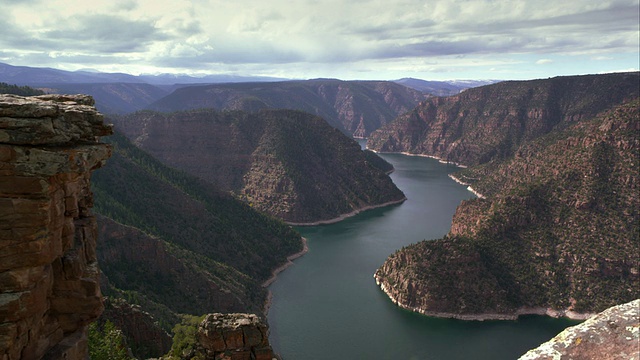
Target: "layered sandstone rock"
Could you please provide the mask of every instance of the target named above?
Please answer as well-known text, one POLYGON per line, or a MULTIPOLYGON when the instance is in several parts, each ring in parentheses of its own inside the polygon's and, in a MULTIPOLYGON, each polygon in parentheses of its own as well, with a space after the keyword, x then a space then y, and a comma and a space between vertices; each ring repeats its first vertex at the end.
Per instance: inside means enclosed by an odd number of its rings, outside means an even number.
POLYGON ((273 360, 275 356, 268 342, 268 328, 255 314, 241 314, 237 313, 229 314, 214 313, 207 316, 198 327, 197 339, 199 346, 197 352, 206 359, 263 360, 273 360))
POLYGON ((87 357, 86 325, 98 316, 103 308, 98 282, 98 271, 95 252, 97 232, 96 221, 88 209, 93 205, 89 181, 91 171, 101 166, 110 155, 110 147, 97 142, 97 137, 111 134, 111 128, 103 123, 102 115, 95 110, 92 98, 87 96, 48 95, 28 98, 0 94, 0 359, 83 358, 87 357))
POLYGON ((521 360, 574 359, 596 359, 600 360, 619 359, 640 359, 640 298, 631 302, 610 308, 579 325, 568 328, 552 339, 539 347, 528 352, 520 358, 521 360))

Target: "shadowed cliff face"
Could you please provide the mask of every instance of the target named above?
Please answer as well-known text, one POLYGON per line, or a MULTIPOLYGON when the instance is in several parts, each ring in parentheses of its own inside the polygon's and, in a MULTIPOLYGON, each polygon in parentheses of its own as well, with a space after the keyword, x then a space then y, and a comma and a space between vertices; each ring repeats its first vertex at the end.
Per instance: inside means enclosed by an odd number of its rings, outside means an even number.
POLYGON ((54 95, 28 98, 0 94, 0 286, 3 290, 0 300, 0 356, 4 359, 36 359, 41 357, 83 359, 87 357, 86 325, 98 317, 103 308, 98 282, 98 270, 95 251, 97 234, 96 220, 89 210, 93 203, 89 184, 91 171, 101 166, 110 155, 110 147, 97 142, 97 137, 111 134, 111 128, 103 124, 102 115, 96 112, 91 97, 54 95))
POLYGON ((467 90, 458 95, 444 98, 432 98, 425 101, 412 111, 400 117, 370 135, 367 145, 370 149, 383 152, 403 152, 434 156, 448 161, 470 166, 511 157, 520 145, 553 131, 563 129, 581 120, 589 119, 612 106, 637 97, 639 92, 640 73, 613 74, 565 77, 528 81, 509 81, 467 90))

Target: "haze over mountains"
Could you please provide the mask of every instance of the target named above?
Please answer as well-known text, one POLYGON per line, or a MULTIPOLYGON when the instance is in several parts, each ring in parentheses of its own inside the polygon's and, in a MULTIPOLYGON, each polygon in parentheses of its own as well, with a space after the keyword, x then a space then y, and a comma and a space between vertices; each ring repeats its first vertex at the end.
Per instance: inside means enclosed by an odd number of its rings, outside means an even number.
MULTIPOLYGON (((356 88, 360 90, 347 91, 344 98, 335 97, 340 94, 319 94, 310 99, 309 94, 299 94, 299 98, 284 99, 283 96, 290 96, 295 87, 284 82, 286 79, 269 77, 251 77, 227 75, 207 75, 202 77, 181 74, 135 75, 120 73, 104 73, 92 71, 67 71, 49 68, 40 68, 12 65, 0 63, 0 82, 41 88, 49 93, 82 93, 91 95, 95 98, 97 109, 106 114, 123 114, 147 108, 172 111, 204 106, 222 109, 254 110, 258 108, 290 108, 303 110, 326 117, 342 130, 360 136, 367 136, 372 130, 369 124, 366 129, 357 130, 359 119, 347 121, 357 123, 351 126, 337 125, 350 115, 345 112, 355 111, 356 115, 362 114, 366 117, 375 117, 367 121, 374 124, 385 123, 401 113, 409 110, 428 95, 452 95, 470 87, 483 85, 495 81, 427 81, 416 79, 403 79, 396 81, 401 87, 394 86, 392 81, 371 82, 370 90, 365 89, 367 82, 341 82, 344 87, 356 88), (220 99, 214 98, 211 93, 195 95, 202 98, 197 102, 192 101, 181 104, 179 99, 196 94, 201 90, 185 90, 181 93, 169 96, 166 100, 160 100, 179 88, 205 84, 228 84, 218 86, 226 91, 233 91, 236 102, 228 103, 230 95, 221 95, 220 99), (242 85, 230 85, 234 83, 256 83, 258 82, 274 88, 278 84, 283 88, 279 99, 275 99, 273 94, 263 99, 248 87, 241 91, 242 85), (403 94, 396 94, 397 99, 387 99, 387 106, 380 103, 378 97, 389 97, 383 90, 375 89, 374 84, 385 84, 396 92, 412 92, 403 87, 415 90, 410 96, 403 94), (238 92, 244 92, 247 99, 241 100, 238 92), (368 110, 362 106, 384 108, 368 110), (345 103, 354 109, 343 108, 345 103), (381 114, 376 116, 376 111, 381 114)), ((301 86, 307 82, 310 89, 318 86, 323 83, 335 85, 336 79, 295 80, 301 86)))

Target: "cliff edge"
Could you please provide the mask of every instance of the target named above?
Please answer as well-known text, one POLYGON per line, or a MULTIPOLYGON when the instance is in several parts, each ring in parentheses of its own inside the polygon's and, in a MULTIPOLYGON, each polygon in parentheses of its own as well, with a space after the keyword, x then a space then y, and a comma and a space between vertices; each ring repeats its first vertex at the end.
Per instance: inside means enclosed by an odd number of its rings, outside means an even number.
POLYGON ((82 359, 88 357, 86 335, 87 325, 99 316, 104 308, 98 282, 98 270, 95 251, 97 234, 96 220, 90 211, 93 201, 90 189, 90 175, 92 170, 99 168, 110 155, 110 146, 98 142, 98 137, 112 134, 111 127, 104 124, 102 115, 96 111, 92 97, 80 95, 46 95, 26 98, 12 95, 0 95, 0 290, 0 359, 28 359, 51 358, 82 359))

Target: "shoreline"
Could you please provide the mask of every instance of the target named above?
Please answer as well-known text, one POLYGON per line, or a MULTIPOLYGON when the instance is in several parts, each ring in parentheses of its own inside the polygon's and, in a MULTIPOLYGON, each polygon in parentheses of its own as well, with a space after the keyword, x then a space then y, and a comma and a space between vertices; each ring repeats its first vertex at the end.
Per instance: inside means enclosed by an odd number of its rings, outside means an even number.
POLYGON ((392 205, 401 204, 408 199, 404 196, 402 199, 388 202, 376 205, 371 205, 360 208, 334 218, 326 220, 321 220, 313 222, 302 223, 290 222, 285 221, 286 224, 292 226, 315 226, 322 225, 333 224, 354 216, 360 213, 365 211, 388 206, 392 205))
MULTIPOLYGON (((305 237, 301 237, 301 239, 303 246, 302 250, 287 257, 287 261, 282 265, 275 269, 271 272, 272 276, 261 284, 262 288, 266 288, 273 283, 277 279, 277 275, 289 267, 294 264, 293 261, 298 258, 299 258, 307 253, 309 249, 308 248, 307 240, 305 237)), ((272 296, 272 292, 268 289, 263 311, 265 315, 268 313, 269 308, 271 304, 272 296)))
POLYGON ((425 157, 435 159, 444 164, 449 164, 454 165, 461 168, 467 168, 467 166, 462 164, 450 161, 447 161, 439 157, 433 155, 421 154, 417 154, 406 152, 383 152, 374 150, 367 148, 367 150, 374 151, 372 152, 383 154, 400 154, 410 156, 425 157))
POLYGON ((452 174, 448 174, 448 177, 455 181, 455 182, 464 186, 467 186, 467 190, 471 192, 479 198, 484 199, 486 199, 486 197, 474 189, 470 186, 470 183, 463 182, 463 181, 457 178, 453 175, 452 174))
POLYGON ((584 321, 596 315, 596 313, 578 313, 568 309, 560 310, 549 308, 537 307, 535 308, 521 307, 511 314, 484 313, 478 314, 462 314, 443 312, 430 311, 423 309, 407 305, 396 300, 390 293, 390 292, 374 273, 374 278, 377 286, 385 293, 394 304, 401 308, 427 316, 441 318, 447 318, 468 321, 482 321, 505 320, 509 320, 513 321, 524 315, 533 315, 548 316, 554 318, 567 318, 567 319, 584 321))

